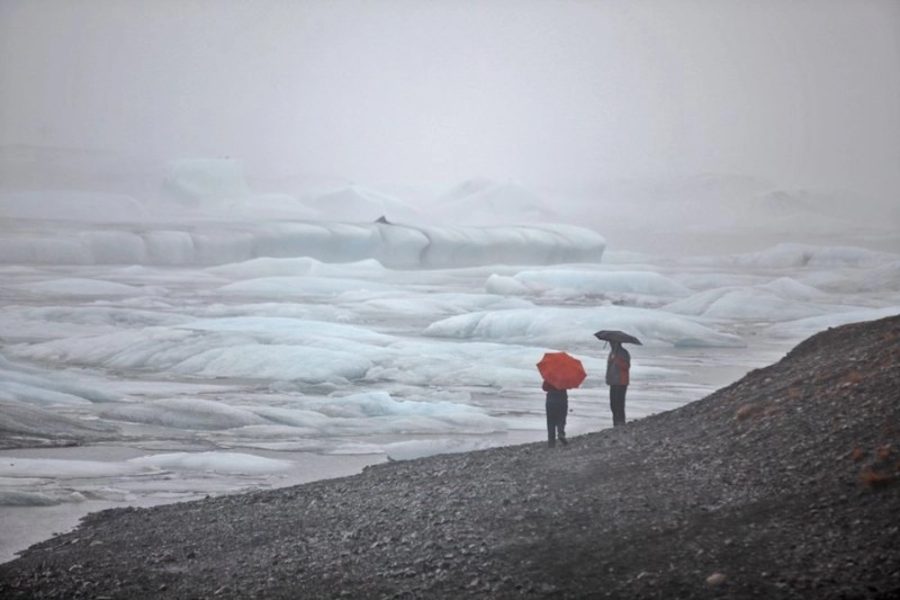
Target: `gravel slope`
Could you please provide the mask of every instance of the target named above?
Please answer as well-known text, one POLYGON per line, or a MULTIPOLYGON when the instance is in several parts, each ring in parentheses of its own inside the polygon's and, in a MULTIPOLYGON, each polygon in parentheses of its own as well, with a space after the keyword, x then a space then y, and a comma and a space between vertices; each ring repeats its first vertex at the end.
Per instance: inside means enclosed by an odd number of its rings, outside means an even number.
POLYGON ((589 598, 900 598, 900 316, 827 330, 802 343, 777 364, 757 371, 700 401, 611 430, 574 438, 567 448, 532 444, 379 465, 355 476, 271 491, 142 509, 118 509, 89 515, 77 530, 36 545, 16 560, 0 566, 0 598, 589 598))

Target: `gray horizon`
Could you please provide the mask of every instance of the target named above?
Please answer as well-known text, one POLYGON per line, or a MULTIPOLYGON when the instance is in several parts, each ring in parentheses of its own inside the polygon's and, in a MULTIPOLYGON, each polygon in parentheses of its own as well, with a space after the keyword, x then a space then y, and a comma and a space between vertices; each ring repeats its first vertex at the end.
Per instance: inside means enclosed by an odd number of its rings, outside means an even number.
POLYGON ((240 158, 249 173, 265 178, 314 173, 361 181, 454 182, 477 176, 541 186, 589 186, 614 179, 683 177, 701 173, 749 174, 788 188, 825 189, 864 195, 877 205, 894 206, 900 178, 900 2, 870 0, 859 2, 495 2, 256 2, 79 2, 5 0, 0 6, 0 144, 79 148, 158 160, 195 156, 240 158))

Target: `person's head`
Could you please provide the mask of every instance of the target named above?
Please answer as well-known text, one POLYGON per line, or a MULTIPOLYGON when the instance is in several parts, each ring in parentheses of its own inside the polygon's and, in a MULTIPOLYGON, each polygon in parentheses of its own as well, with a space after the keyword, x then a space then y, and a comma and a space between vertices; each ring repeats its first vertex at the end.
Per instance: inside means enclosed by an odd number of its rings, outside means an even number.
POLYGON ((616 351, 620 350, 622 346, 620 342, 616 341, 611 341, 610 343, 612 351, 616 351))

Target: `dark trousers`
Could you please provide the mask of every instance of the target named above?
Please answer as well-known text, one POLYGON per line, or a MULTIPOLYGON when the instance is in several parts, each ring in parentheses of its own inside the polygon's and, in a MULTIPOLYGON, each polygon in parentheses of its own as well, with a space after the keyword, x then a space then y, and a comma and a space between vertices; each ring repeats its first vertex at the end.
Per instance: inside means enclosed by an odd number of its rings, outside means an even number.
POLYGON ((624 425, 626 421, 625 412, 625 400, 627 388, 627 385, 610 385, 610 406, 613 417, 613 425, 615 426, 624 425))
POLYGON ((562 443, 566 443, 565 430, 566 420, 568 409, 568 399, 552 398, 548 397, 546 401, 547 431, 548 429, 548 441, 551 446, 555 444, 557 437, 562 443))

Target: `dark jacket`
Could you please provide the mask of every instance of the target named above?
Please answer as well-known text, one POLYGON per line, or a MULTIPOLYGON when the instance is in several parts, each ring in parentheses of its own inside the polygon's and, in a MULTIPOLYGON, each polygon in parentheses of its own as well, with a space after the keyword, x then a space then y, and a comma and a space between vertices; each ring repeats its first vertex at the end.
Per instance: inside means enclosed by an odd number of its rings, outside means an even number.
POLYGON ((567 390, 563 389, 556 389, 546 381, 543 381, 542 389, 547 393, 547 400, 549 401, 568 400, 567 390))
POLYGON ((606 381, 607 385, 629 385, 630 377, 630 355, 626 349, 620 346, 618 349, 614 348, 609 352, 606 376, 606 381))

